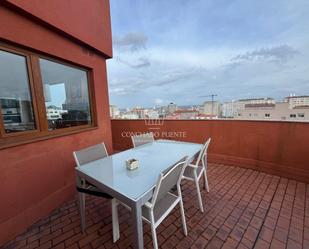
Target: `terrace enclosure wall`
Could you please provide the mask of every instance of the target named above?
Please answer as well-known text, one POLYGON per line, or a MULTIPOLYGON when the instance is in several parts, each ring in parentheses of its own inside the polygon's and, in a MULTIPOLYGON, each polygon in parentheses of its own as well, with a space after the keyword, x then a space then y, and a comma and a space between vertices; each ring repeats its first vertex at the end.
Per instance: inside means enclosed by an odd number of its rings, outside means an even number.
POLYGON ((96 109, 96 123, 93 127, 70 134, 31 140, 12 146, 8 146, 0 148, 0 180, 1 184, 0 199, 0 246, 21 232, 75 194, 75 175, 74 170, 75 164, 72 155, 72 151, 101 142, 105 142, 108 151, 112 153, 112 145, 106 69, 106 59, 111 58, 112 53, 109 0, 95 0, 91 1, 79 0, 29 0, 25 1, 13 0, 2 0, 0 4, 0 42, 70 63, 88 68, 91 75, 93 86, 94 109, 96 109))
POLYGON ((248 168, 309 183, 309 123, 272 121, 250 121, 228 120, 164 120, 164 122, 151 122, 151 120, 112 120, 112 126, 113 144, 115 150, 124 150, 132 147, 130 136, 136 134, 147 132, 154 132, 157 138, 179 140, 198 143, 204 143, 210 136, 212 140, 209 147, 208 156, 208 160, 212 162, 248 168))

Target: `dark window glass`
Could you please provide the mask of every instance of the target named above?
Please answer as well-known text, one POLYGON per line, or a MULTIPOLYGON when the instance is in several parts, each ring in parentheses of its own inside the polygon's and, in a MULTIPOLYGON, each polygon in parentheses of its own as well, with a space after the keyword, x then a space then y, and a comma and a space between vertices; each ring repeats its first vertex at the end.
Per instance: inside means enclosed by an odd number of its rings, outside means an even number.
POLYGON ((75 126, 91 124, 91 120, 90 105, 88 89, 87 72, 79 69, 43 59, 40 59, 40 66, 44 91, 45 103, 49 129, 51 130, 75 126))
POLYGON ((35 125, 31 95, 30 90, 26 58, 23 56, 0 50, 0 101, 1 111, 4 127, 6 133, 13 133, 23 131, 32 130, 36 129, 35 125))

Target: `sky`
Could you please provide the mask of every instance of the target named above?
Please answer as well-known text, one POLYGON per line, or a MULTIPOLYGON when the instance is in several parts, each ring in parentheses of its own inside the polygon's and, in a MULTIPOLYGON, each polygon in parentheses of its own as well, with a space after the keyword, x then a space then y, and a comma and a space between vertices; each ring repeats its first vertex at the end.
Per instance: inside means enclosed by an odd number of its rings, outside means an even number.
POLYGON ((65 88, 65 84, 63 83, 58 83, 60 84, 49 85, 48 84, 49 88, 50 95, 48 100, 50 100, 51 101, 47 101, 46 105, 49 106, 49 105, 53 105, 57 107, 62 108, 62 106, 65 102, 66 98, 65 88))
POLYGON ((110 103, 121 108, 140 106, 149 107, 160 105, 166 105, 171 102, 181 105, 193 105, 200 104, 210 99, 209 95, 216 94, 216 100, 223 102, 244 98, 269 97, 281 100, 290 94, 302 95, 309 94, 309 0, 303 0, 155 0, 110 0, 113 43, 113 57, 107 63, 110 103))

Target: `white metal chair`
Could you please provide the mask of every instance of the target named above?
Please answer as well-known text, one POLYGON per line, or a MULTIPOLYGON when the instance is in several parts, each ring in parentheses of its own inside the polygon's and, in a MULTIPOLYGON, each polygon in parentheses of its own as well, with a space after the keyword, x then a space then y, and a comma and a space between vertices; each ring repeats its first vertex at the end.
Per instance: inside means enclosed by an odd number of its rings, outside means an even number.
POLYGON ((194 181, 196 186, 199 205, 201 212, 204 212, 199 183, 200 177, 201 179, 204 174, 204 186, 208 193, 209 191, 209 186, 207 176, 207 150, 211 140, 211 138, 209 138, 205 143, 199 154, 195 163, 190 163, 186 168, 183 175, 183 178, 192 181, 194 181))
MULTIPOLYGON (((153 239, 153 243, 154 249, 158 249, 158 244, 157 240, 156 229, 168 215, 176 206, 178 203, 180 206, 181 215, 184 234, 187 236, 187 231, 186 222, 183 204, 180 185, 181 180, 185 169, 188 163, 188 157, 185 157, 179 162, 163 173, 161 173, 157 182, 156 187, 154 191, 152 199, 146 203, 142 208, 142 219, 151 225, 151 230, 153 239), (169 191, 176 185, 177 187, 177 194, 174 194, 169 191)), ((114 242, 118 240, 119 238, 118 210, 117 206, 116 206, 113 215, 117 216, 117 220, 114 227, 115 233, 114 242)), ((120 202, 116 201, 116 205, 118 205, 120 202)))
POLYGON ((149 143, 154 141, 154 136, 152 132, 143 134, 139 135, 136 135, 131 137, 132 139, 133 146, 136 147, 141 146, 141 145, 149 143))
MULTIPOLYGON (((77 181, 77 189, 79 196, 80 213, 81 225, 82 231, 84 232, 86 226, 85 219, 85 194, 101 197, 108 199, 113 199, 113 197, 101 191, 95 187, 95 186, 88 182, 83 179, 78 178, 77 181)), ((97 160, 105 157, 109 155, 108 154, 104 143, 101 143, 81 150, 79 151, 74 151, 73 154, 77 167, 81 167, 85 164, 95 160, 97 160)))

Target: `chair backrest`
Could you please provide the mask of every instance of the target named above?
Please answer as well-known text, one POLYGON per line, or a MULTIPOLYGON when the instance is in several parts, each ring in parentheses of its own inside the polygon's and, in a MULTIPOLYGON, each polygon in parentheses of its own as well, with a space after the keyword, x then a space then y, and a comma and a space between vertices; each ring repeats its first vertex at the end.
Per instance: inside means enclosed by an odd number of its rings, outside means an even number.
POLYGON ((131 137, 132 139, 133 146, 136 147, 144 144, 149 143, 154 141, 154 136, 152 132, 143 134, 139 135, 136 135, 131 137))
POLYGON ((205 159, 205 155, 206 157, 208 147, 211 141, 211 138, 208 138, 208 139, 203 146, 198 156, 196 163, 197 166, 200 165, 200 161, 205 159))
POLYGON ((186 156, 168 170, 163 173, 160 174, 156 187, 154 191, 153 197, 151 202, 153 207, 154 207, 156 203, 160 200, 176 185, 179 187, 183 174, 184 170, 188 163, 188 156, 186 156))
POLYGON ((94 145, 78 151, 74 151, 73 154, 77 166, 79 167, 85 164, 105 157, 109 155, 108 154, 104 143, 99 143, 101 144, 94 145))

